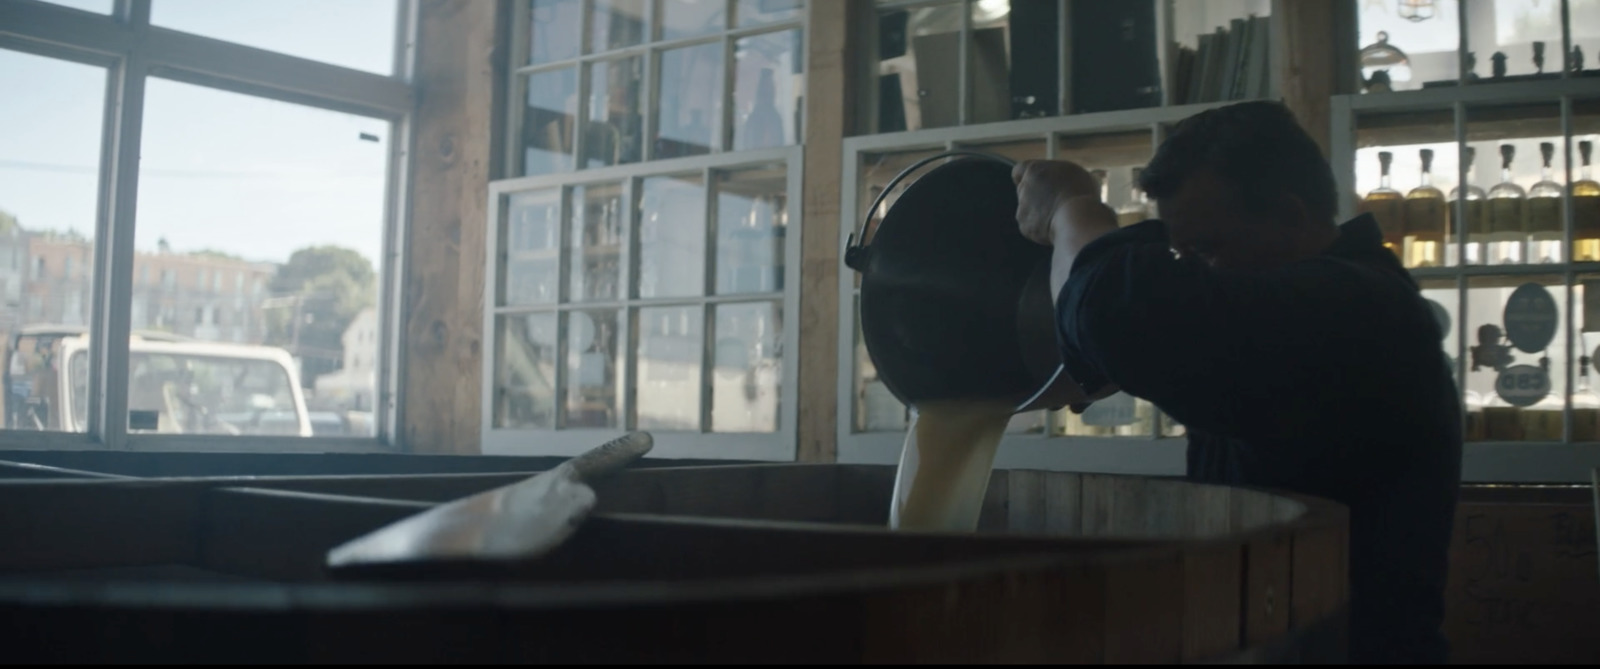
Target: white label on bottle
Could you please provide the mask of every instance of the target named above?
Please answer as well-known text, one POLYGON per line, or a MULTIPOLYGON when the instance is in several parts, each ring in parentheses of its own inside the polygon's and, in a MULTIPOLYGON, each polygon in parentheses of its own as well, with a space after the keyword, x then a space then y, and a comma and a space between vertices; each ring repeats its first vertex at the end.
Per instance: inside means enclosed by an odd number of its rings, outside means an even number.
POLYGON ((1551 386, 1548 372, 1540 367, 1529 365, 1514 365, 1501 372, 1496 381, 1496 391, 1500 397, 1513 406, 1526 407, 1537 403, 1550 394, 1551 386))

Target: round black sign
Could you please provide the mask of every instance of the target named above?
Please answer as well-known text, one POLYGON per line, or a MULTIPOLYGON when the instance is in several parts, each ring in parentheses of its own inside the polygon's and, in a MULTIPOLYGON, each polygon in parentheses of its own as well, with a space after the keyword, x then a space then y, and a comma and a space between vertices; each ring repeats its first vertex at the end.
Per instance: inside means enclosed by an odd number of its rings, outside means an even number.
POLYGON ((1530 354, 1544 351, 1555 337, 1559 319, 1555 300, 1543 285, 1536 283, 1525 283, 1517 288, 1507 301, 1503 315, 1506 337, 1517 349, 1530 354))
POLYGON ((1548 373, 1540 367, 1529 365, 1516 365, 1508 368, 1499 374, 1496 383, 1496 393, 1509 404, 1519 407, 1528 407, 1542 400, 1549 394, 1551 387, 1548 373))

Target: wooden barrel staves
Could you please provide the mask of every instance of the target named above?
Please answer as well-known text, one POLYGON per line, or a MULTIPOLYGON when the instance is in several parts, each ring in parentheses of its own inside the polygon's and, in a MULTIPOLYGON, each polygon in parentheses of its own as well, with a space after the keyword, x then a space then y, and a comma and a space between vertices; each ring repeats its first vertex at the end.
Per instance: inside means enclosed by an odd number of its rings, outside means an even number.
POLYGON ((1318 499, 1152 478, 1016 470, 994 472, 978 534, 894 533, 885 530, 893 467, 789 464, 631 470, 598 486, 600 508, 563 547, 538 561, 497 570, 452 566, 351 580, 332 580, 322 566, 328 548, 435 503, 502 485, 526 474, 155 479, 5 480, 0 486, 0 656, 10 661, 497 662, 1164 662, 1343 660, 1347 516, 1342 506, 1318 499))

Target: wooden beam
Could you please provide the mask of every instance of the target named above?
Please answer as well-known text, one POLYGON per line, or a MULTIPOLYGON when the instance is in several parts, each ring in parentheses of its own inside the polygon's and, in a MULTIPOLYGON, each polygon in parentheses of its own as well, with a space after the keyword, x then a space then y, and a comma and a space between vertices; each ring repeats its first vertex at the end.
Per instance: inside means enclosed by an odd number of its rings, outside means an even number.
POLYGON ((805 104, 804 171, 802 209, 799 364, 798 459, 803 462, 835 462, 836 451, 839 302, 838 298, 840 189, 842 181, 842 139, 852 131, 852 35, 847 22, 854 3, 823 1, 808 3, 809 31, 807 38, 807 99, 805 104))
POLYGON ((1340 73, 1349 57, 1341 51, 1354 51, 1354 41, 1340 38, 1348 31, 1342 28, 1350 23, 1345 14, 1351 12, 1353 3, 1342 0, 1272 0, 1271 21, 1276 38, 1274 42, 1274 61, 1282 100, 1293 112, 1301 124, 1317 142, 1325 156, 1329 154, 1331 128, 1330 97, 1344 92, 1340 73))
POLYGON ((420 0, 415 83, 419 102, 416 113, 410 191, 411 213, 403 289, 404 346, 400 358, 403 371, 399 439, 407 451, 424 453, 475 454, 480 452, 480 423, 487 187, 498 166, 497 104, 503 85, 504 47, 509 3, 468 0, 420 0))

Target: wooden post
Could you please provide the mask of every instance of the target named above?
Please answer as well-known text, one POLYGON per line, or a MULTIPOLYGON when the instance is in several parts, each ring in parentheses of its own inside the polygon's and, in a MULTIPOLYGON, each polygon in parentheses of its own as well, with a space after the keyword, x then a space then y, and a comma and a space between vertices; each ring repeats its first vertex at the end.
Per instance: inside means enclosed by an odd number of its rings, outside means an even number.
POLYGON ((839 238, 842 168, 842 142, 855 115, 852 105, 852 36, 847 24, 853 3, 824 0, 809 3, 805 116, 800 305, 798 447, 797 460, 804 462, 834 462, 838 453, 836 445, 839 305, 838 300, 839 238))
POLYGON ((411 218, 407 243, 401 320, 406 342, 400 356, 402 380, 398 442, 409 452, 469 454, 480 453, 482 333, 488 182, 500 171, 496 158, 504 153, 496 130, 503 85, 504 47, 509 21, 509 3, 474 0, 420 0, 418 20, 415 80, 419 102, 415 117, 413 161, 410 185, 411 218))
POLYGON ((1271 21, 1274 34, 1274 60, 1281 97, 1303 126, 1317 142, 1325 156, 1329 155, 1331 126, 1330 97, 1348 91, 1340 73, 1346 70, 1356 48, 1354 38, 1346 39, 1351 26, 1353 3, 1343 0, 1273 0, 1271 21))

